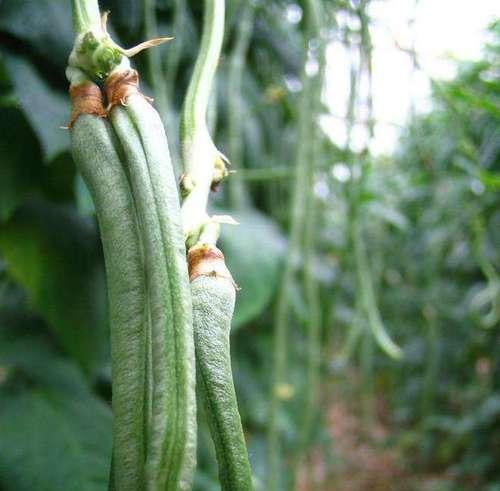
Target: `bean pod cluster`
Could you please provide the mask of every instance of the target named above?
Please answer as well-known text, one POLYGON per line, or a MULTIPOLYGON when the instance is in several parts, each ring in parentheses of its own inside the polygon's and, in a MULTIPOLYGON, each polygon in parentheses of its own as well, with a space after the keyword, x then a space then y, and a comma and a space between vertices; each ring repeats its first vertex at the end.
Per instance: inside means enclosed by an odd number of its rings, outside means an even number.
POLYGON ((190 489, 195 465, 196 433, 195 370, 192 325, 192 306, 180 212, 178 193, 169 156, 167 139, 160 118, 150 103, 138 90, 138 76, 134 70, 115 71, 106 81, 107 106, 104 110, 102 89, 88 80, 70 88, 73 105, 71 136, 74 159, 93 197, 102 237, 107 273, 111 331, 113 394, 113 488, 121 491, 190 489))
POLYGON ((126 51, 113 42, 106 29, 107 14, 99 22, 97 0, 73 0, 75 27, 78 33, 67 71, 73 108, 70 123, 73 157, 92 195, 101 233, 107 274, 111 332, 113 439, 110 491, 181 491, 191 489, 196 461, 196 409, 195 380, 197 374, 216 450, 222 491, 252 490, 252 477, 232 378, 229 337, 235 301, 236 286, 225 264, 223 254, 216 246, 220 222, 232 222, 228 217, 209 217, 206 210, 208 195, 227 174, 224 156, 215 148, 205 124, 206 106, 221 47, 224 28, 224 0, 205 0, 205 18, 202 45, 185 101, 182 127, 185 173, 182 178, 183 204, 181 208, 166 136, 161 119, 149 100, 139 90, 139 76, 130 66, 128 57, 143 49, 164 42, 166 38, 153 39, 126 51))

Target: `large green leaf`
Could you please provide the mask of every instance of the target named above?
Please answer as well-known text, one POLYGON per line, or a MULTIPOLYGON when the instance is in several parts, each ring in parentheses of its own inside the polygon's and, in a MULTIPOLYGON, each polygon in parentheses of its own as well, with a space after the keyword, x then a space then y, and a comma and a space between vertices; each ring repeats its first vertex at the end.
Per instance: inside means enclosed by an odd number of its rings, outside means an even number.
POLYGON ((0 395, 0 481, 3 491, 106 491, 109 471, 111 415, 107 407, 89 394, 85 397, 76 397, 69 393, 61 393, 40 389, 34 389, 10 395, 4 393, 0 395))
POLYGON ((77 360, 88 371, 95 369, 104 358, 107 348, 107 339, 104 278, 99 251, 97 233, 93 221, 79 216, 71 209, 35 202, 20 208, 8 222, 0 227, 0 250, 5 260, 8 273, 14 280, 25 288, 31 307, 44 318, 62 348, 77 360))
POLYGON ((69 139, 68 132, 60 128, 67 123, 69 116, 69 99, 62 93, 49 86, 31 63, 23 58, 6 55, 4 61, 7 70, 17 99, 27 118, 39 139, 46 161, 50 161, 69 147, 69 139))
POLYGON ((0 391, 0 490, 5 491, 60 491, 67 490, 106 491, 111 447, 111 410, 91 392, 88 383, 81 370, 73 363, 59 354, 40 319, 26 311, 25 301, 19 288, 2 280, 3 289, 0 298, 0 365, 2 372, 0 391))
POLYGON ((71 2, 64 0, 1 0, 0 5, 0 32, 6 33, 10 36, 21 42, 28 48, 30 53, 35 53, 37 59, 43 58, 45 64, 50 64, 63 79, 64 70, 73 42, 71 11, 71 2))
POLYGON ((56 353, 36 321, 19 312, 14 320, 12 312, 6 316, 4 311, 0 315, 0 364, 5 374, 0 393, 0 488, 4 491, 82 491, 106 491, 111 447, 111 410, 91 393, 81 372, 76 366, 56 353))
POLYGON ((0 153, 2 160, 0 167, 0 222, 6 220, 22 201, 28 196, 36 192, 36 187, 41 180, 40 150, 37 140, 29 124, 21 111, 13 107, 2 107, 0 114, 0 153))
POLYGON ((241 288, 237 296, 235 314, 233 320, 233 327, 238 327, 257 317, 269 303, 280 281, 280 267, 285 248, 285 240, 276 225, 268 218, 256 211, 249 210, 233 213, 234 218, 242 225, 236 226, 224 226, 221 237, 221 247, 225 255, 227 264, 236 282, 241 288))

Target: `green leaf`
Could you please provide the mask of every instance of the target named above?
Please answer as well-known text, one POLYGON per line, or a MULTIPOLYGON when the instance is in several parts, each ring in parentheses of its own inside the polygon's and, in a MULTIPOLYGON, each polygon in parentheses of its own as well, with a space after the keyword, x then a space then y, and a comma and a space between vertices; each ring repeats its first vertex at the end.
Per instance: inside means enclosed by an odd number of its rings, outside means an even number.
POLYGON ((241 288, 237 295, 235 314, 233 320, 233 328, 236 328, 252 320, 262 312, 269 303, 278 286, 280 279, 280 268, 285 248, 285 240, 276 225, 268 218, 256 211, 249 210, 233 214, 233 217, 242 225, 236 226, 223 226, 221 238, 221 248, 225 255, 227 264, 235 281, 241 288))
POLYGON ((91 393, 86 378, 76 365, 58 354, 51 339, 40 320, 27 312, 23 297, 19 293, 19 288, 10 285, 2 297, 0 307, 0 364, 2 376, 0 387, 0 487, 3 491, 65 491, 69 490, 106 491, 111 447, 111 412, 108 406, 91 393))
POLYGON ((2 437, 0 441, 0 483, 4 491, 106 491, 111 447, 111 415, 109 409, 101 402, 91 395, 76 397, 69 393, 62 393, 40 389, 35 389, 8 396, 5 392, 0 395, 0 433, 2 437))
POLYGON ((12 83, 16 97, 27 118, 40 141, 46 162, 51 160, 69 148, 69 137, 68 132, 62 129, 69 119, 69 99, 61 93, 50 87, 33 66, 23 58, 8 55, 4 57, 4 62, 12 83))
MULTIPOLYGON (((107 485, 111 447, 111 410, 86 389, 74 391, 71 387, 77 387, 82 383, 74 366, 67 362, 61 361, 53 364, 53 376, 63 377, 68 383, 68 387, 57 389, 35 385, 27 388, 6 386, 0 390, 0 485, 3 491, 99 491, 106 491, 107 485)), ((49 365, 52 361, 46 360, 49 365)))
POLYGON ((90 372, 98 367, 107 352, 107 339, 104 277, 96 229, 92 221, 78 216, 75 211, 39 202, 24 206, 15 213, 10 221, 0 227, 0 251, 3 255, 9 275, 26 290, 30 306, 44 318, 62 348, 90 372))
POLYGON ((3 107, 0 113, 0 153, 2 160, 0 167, 0 223, 9 218, 12 213, 24 200, 28 196, 35 193, 37 184, 41 178, 40 149, 36 138, 28 122, 21 111, 13 107, 3 107))
POLYGON ((71 11, 70 1, 64 0, 2 0, 0 4, 0 31, 6 33, 27 45, 30 52, 35 54, 38 59, 42 58, 56 69, 55 71, 63 77, 68 55, 72 49, 73 39, 71 11))
POLYGON ((408 221, 406 217, 396 209, 391 207, 384 204, 379 201, 370 201, 367 206, 369 213, 376 217, 377 217, 392 225, 401 230, 406 230, 408 227, 408 221))

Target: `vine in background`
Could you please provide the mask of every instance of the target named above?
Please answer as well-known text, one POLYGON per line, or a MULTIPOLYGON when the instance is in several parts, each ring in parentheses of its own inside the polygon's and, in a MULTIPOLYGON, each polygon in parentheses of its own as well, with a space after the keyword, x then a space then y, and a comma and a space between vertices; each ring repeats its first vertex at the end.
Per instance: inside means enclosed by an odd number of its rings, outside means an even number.
POLYGON ((182 52, 182 48, 184 39, 184 31, 187 13, 186 6, 186 0, 175 0, 174 4, 173 29, 176 42, 171 44, 166 63, 166 70, 165 74, 167 98, 170 102, 174 100, 174 90, 176 86, 176 79, 182 52))
MULTIPOLYGON (((178 138, 178 126, 176 118, 176 113, 173 103, 175 95, 176 80, 182 49, 186 12, 186 5, 185 0, 176 0, 173 7, 174 11, 172 31, 174 37, 166 52, 166 62, 162 63, 160 52, 150 50, 148 53, 149 77, 151 81, 154 95, 160 114, 169 134, 173 136, 170 148, 176 177, 181 176, 181 168, 179 150, 177 142, 178 138)), ((146 38, 154 38, 157 34, 157 23, 156 0, 143 0, 146 38)))
MULTIPOLYGON (((319 288, 314 267, 316 254, 316 236, 318 212, 318 202, 314 192, 316 175, 316 171, 319 165, 319 150, 320 144, 318 136, 319 127, 314 118, 321 110, 321 97, 325 73, 327 37, 321 32, 324 24, 324 17, 327 13, 322 7, 321 3, 316 0, 308 0, 306 14, 315 34, 314 43, 315 49, 309 48, 311 62, 318 62, 318 72, 313 78, 313 93, 318 95, 312 99, 312 119, 308 160, 309 160, 307 180, 305 184, 308 190, 306 204, 306 213, 303 234, 304 238, 303 249, 304 262, 303 269, 303 277, 305 300, 308 313, 306 325, 306 373, 307 371, 304 407, 300 426, 295 468, 295 481, 311 440, 311 435, 314 418, 318 415, 320 388, 321 348, 321 335, 322 317, 319 288)), ((311 483, 312 479, 310 473, 307 480, 311 483)), ((313 465, 309 465, 305 467, 310 471, 313 465)))
MULTIPOLYGON (((349 225, 351 241, 353 245, 357 280, 357 290, 360 296, 360 304, 367 319, 371 334, 378 345, 386 354, 398 360, 402 355, 400 348, 394 343, 385 329, 377 304, 369 258, 364 240, 358 201, 359 186, 356 180, 353 164, 351 162, 351 174, 348 191, 350 214, 349 225)), ((366 145, 366 150, 373 135, 373 104, 371 92, 372 82, 372 62, 371 58, 372 48, 366 12, 368 0, 364 0, 355 11, 359 18, 361 27, 361 42, 359 48, 359 74, 364 69, 367 75, 369 88, 367 102, 369 112, 368 119, 369 140, 366 145)), ((350 147, 351 143, 352 129, 355 121, 357 84, 360 80, 353 65, 351 69, 351 85, 347 119, 347 132, 346 153, 352 162, 353 155, 350 147)))
POLYGON ((480 325, 486 329, 490 329, 497 325, 500 319, 500 277, 494 265, 489 259, 485 249, 486 236, 485 227, 482 219, 476 218, 472 225, 472 230, 474 238, 473 247, 473 252, 477 263, 486 281, 486 286, 475 294, 471 300, 471 306, 474 314, 477 318, 480 325))
POLYGON ((229 195, 229 201, 232 208, 240 208, 244 206, 248 200, 239 173, 239 168, 241 164, 243 154, 241 141, 242 135, 242 122, 245 117, 243 113, 244 109, 242 102, 241 85, 246 53, 247 53, 252 33, 255 11, 255 7, 252 1, 244 3, 240 19, 237 25, 237 32, 235 45, 229 59, 228 90, 227 116, 228 120, 228 145, 229 153, 233 161, 233 167, 236 172, 229 181, 228 185, 229 195))
MULTIPOLYGON (((161 54, 158 50, 148 50, 147 52, 149 77, 153 91, 154 99, 156 105, 163 122, 167 121, 169 108, 166 90, 166 81, 162 67, 161 54)), ((156 9, 156 0, 143 0, 145 36, 149 39, 156 37, 158 33, 156 9)))
MULTIPOLYGON (((278 414, 281 408, 281 403, 289 397, 291 392, 286 375, 288 335, 289 306, 292 284, 295 278, 294 261, 300 253, 302 236, 308 218, 313 219, 314 209, 310 207, 312 214, 308 216, 308 201, 311 205, 312 188, 311 183, 314 171, 310 169, 310 163, 312 139, 312 120, 311 107, 314 107, 314 97, 316 85, 306 71, 306 65, 310 39, 320 38, 317 10, 317 3, 313 0, 308 1, 310 12, 306 18, 303 69, 301 78, 302 90, 298 119, 298 132, 296 154, 289 244, 286 259, 284 272, 276 306, 273 339, 273 368, 268 423, 268 477, 267 490, 274 491, 280 488, 282 450, 280 440, 280 429, 278 423, 278 414)), ((309 350, 316 353, 316 329, 319 329, 319 324, 310 328, 309 350)), ((315 291, 314 281, 311 277, 306 288, 315 291)), ((314 378, 316 368, 313 363, 309 367, 314 378)), ((316 300, 309 306, 314 314, 316 300)), ((311 249, 307 254, 314 254, 311 249)), ((309 301, 311 295, 307 294, 309 301)), ((312 248, 312 243, 308 245, 312 248)))

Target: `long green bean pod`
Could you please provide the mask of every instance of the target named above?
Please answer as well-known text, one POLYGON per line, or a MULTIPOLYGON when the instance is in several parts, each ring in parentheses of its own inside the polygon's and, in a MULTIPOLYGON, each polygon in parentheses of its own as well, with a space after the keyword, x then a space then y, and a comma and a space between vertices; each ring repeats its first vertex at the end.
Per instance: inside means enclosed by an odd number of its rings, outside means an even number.
POLYGON ((143 423, 145 402, 144 397, 146 346, 145 332, 147 324, 146 295, 143 270, 143 259, 135 206, 128 180, 119 157, 109 123, 103 118, 104 112, 100 88, 83 78, 73 82, 70 90, 73 102, 73 111, 71 127, 71 141, 72 153, 77 167, 89 189, 95 205, 104 251, 110 312, 113 390, 112 398, 113 418, 113 462, 119 472, 114 473, 114 487, 121 491, 135 491, 143 489, 145 436, 143 423))
POLYGON ((196 355, 198 376, 205 402, 205 408, 219 466, 219 478, 222 491, 252 490, 252 479, 232 375, 229 338, 236 293, 235 285, 225 265, 223 253, 215 247, 200 245, 190 249, 189 260, 194 321, 196 355))
POLYGON ((252 489, 251 471, 232 377, 229 338, 230 328, 235 299, 235 285, 225 265, 222 253, 216 246, 221 218, 207 216, 207 203, 210 190, 219 183, 227 173, 222 155, 217 150, 210 136, 206 120, 208 102, 221 49, 224 29, 224 0, 204 0, 205 10, 204 25, 200 50, 184 104, 181 129, 182 137, 182 147, 185 170, 181 183, 184 196, 182 211, 184 234, 188 248, 188 259, 192 293, 195 347, 198 380, 202 388, 204 402, 213 441, 215 445, 222 491, 247 491, 252 489))
MULTIPOLYGON (((69 59, 68 74, 83 73, 95 80, 104 80, 111 122, 117 137, 117 147, 121 153, 124 171, 136 209, 137 223, 144 260, 142 275, 145 292, 144 303, 147 321, 142 332, 144 346, 141 370, 143 381, 140 391, 142 399, 142 412, 140 419, 133 414, 135 424, 142 426, 142 450, 141 469, 134 484, 122 479, 130 472, 120 454, 127 452, 127 442, 115 440, 113 455, 113 482, 110 486, 117 491, 160 490, 187 490, 191 488, 195 462, 196 441, 194 348, 192 328, 192 309, 185 249, 181 225, 178 194, 169 155, 168 143, 160 118, 149 102, 138 91, 138 75, 130 67, 129 57, 144 49, 164 42, 165 38, 148 41, 128 50, 120 47, 109 36, 106 26, 107 15, 100 19, 96 0, 73 0, 75 23, 78 29, 75 45, 69 59)), ((120 381, 113 380, 113 389, 121 390, 120 381)), ((137 438, 129 444, 138 445, 137 438)))
POLYGON ((109 76, 106 85, 111 108, 110 115, 113 127, 123 148, 129 177, 137 206, 147 262, 147 283, 151 317, 152 405, 147 451, 146 480, 149 489, 190 489, 195 463, 196 435, 194 383, 195 378, 194 355, 192 340, 192 310, 183 237, 181 228, 178 196, 168 150, 168 144, 160 117, 151 105, 138 91, 137 73, 133 70, 121 68, 109 76))

